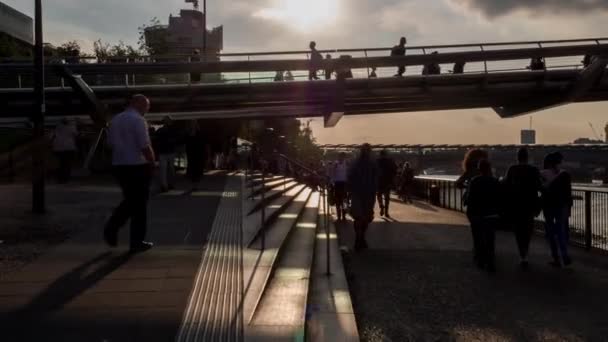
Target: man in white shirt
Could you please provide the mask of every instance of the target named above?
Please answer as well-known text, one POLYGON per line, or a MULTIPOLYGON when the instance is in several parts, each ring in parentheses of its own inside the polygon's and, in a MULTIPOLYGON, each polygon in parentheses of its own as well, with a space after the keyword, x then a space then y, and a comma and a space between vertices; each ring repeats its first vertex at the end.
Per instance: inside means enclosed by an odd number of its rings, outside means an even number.
POLYGON ((76 145, 76 140, 78 133, 76 126, 68 121, 65 117, 55 128, 52 139, 52 145, 53 151, 58 161, 57 176, 58 182, 62 184, 68 182, 71 176, 72 162, 75 156, 77 148, 76 145))
POLYGON ((108 133, 108 141, 112 151, 112 163, 115 175, 123 193, 123 200, 115 210, 105 227, 104 234, 105 241, 112 247, 117 246, 117 236, 120 229, 130 218, 130 247, 132 252, 140 252, 150 249, 154 244, 144 241, 147 228, 147 210, 152 171, 154 166, 155 156, 151 143, 146 122, 143 116, 150 110, 150 101, 143 95, 134 95, 128 108, 123 112, 115 116, 111 121, 108 133))

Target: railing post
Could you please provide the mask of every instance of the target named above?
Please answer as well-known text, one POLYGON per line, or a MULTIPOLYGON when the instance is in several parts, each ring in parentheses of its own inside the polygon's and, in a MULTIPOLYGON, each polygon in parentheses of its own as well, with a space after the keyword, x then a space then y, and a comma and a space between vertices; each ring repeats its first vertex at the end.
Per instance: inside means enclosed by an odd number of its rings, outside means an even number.
MULTIPOLYGON (((262 205, 261 212, 261 234, 262 232, 261 241, 261 248, 263 252, 265 250, 266 238, 266 223, 265 225, 266 217, 265 191, 263 190, 262 189, 261 196, 261 201, 262 205)), ((266 186, 265 185, 265 168, 266 167, 262 166, 262 187, 266 186)))
POLYGON ((326 183, 323 185, 324 201, 324 209, 325 213, 324 218, 324 222, 326 234, 326 256, 327 254, 326 263, 326 275, 331 277, 331 250, 330 246, 331 242, 330 240, 331 236, 330 231, 329 208, 328 198, 329 194, 329 189, 326 183))
POLYGON ((585 247, 588 251, 591 250, 593 237, 592 224, 592 195, 591 191, 585 191, 584 201, 585 207, 585 247))
POLYGON ((367 77, 369 80, 370 74, 369 66, 368 55, 367 50, 364 50, 364 51, 366 62, 367 77))
MULTIPOLYGON (((488 71, 487 60, 484 60, 484 71, 487 75, 488 71)), ((481 51, 484 52, 484 50, 483 45, 481 45, 479 46, 481 51)))

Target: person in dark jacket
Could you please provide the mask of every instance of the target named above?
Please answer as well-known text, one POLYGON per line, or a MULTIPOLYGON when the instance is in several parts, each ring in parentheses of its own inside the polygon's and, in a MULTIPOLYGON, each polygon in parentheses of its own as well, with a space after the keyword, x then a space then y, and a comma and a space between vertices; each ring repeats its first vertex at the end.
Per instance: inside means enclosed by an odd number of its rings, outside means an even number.
POLYGON ((511 166, 508 171, 504 180, 504 184, 508 202, 506 206, 506 217, 509 225, 512 227, 515 234, 520 256, 520 264, 522 268, 528 268, 528 251, 534 228, 535 221, 535 217, 540 214, 541 206, 539 195, 541 188, 541 176, 539 170, 535 167, 529 164, 529 154, 527 148, 522 148, 517 152, 518 164, 511 166))
POLYGON ((316 42, 312 41, 309 45, 310 49, 310 63, 309 76, 309 80, 318 80, 317 72, 323 59, 323 57, 320 52, 316 49, 316 42))
POLYGON ((569 229, 569 220, 573 203, 571 177, 569 173, 560 168, 563 161, 563 157, 561 153, 557 152, 546 156, 542 173, 543 184, 542 187, 542 203, 545 222, 546 235, 549 243, 553 260, 550 264, 555 267, 569 266, 572 262, 568 251, 569 229))
POLYGON ((393 159, 388 156, 388 152, 385 150, 380 151, 380 157, 377 162, 378 164, 378 187, 377 198, 380 209, 380 215, 383 216, 390 217, 389 211, 391 190, 394 184, 395 177, 397 172, 397 166, 393 159))
MULTIPOLYGON (((401 37, 400 40, 399 44, 393 47, 391 51, 391 56, 405 56, 406 54, 406 49, 405 47, 407 43, 407 39, 405 37, 401 37)), ((402 77, 406 70, 406 66, 399 66, 397 72, 397 74, 395 74, 395 77, 402 77)))
POLYGON ((372 159, 371 145, 365 143, 361 148, 360 155, 349 168, 347 179, 348 186, 351 196, 351 215, 354 220, 354 228, 356 237, 355 244, 355 250, 359 250, 367 248, 367 243, 365 237, 369 224, 373 221, 374 215, 375 197, 377 189, 378 171, 376 164, 372 159))
POLYGON ((471 221, 471 226, 474 233, 474 246, 477 256, 477 264, 479 268, 484 268, 489 272, 495 272, 495 227, 499 222, 502 209, 502 202, 501 185, 498 180, 492 174, 492 168, 490 162, 482 159, 479 163, 479 169, 480 175, 471 180, 467 197, 467 215, 471 221))

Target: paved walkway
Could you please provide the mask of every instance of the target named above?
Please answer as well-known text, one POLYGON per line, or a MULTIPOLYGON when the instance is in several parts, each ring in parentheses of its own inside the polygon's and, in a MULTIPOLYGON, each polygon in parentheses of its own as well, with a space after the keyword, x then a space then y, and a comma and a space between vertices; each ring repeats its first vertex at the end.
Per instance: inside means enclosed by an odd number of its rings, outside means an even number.
MULTIPOLYGON (((515 241, 511 233, 499 232, 497 236, 498 273, 492 276, 478 270, 472 264, 470 234, 466 218, 458 213, 435 208, 422 203, 412 205, 394 204, 392 212, 394 219, 389 222, 377 218, 370 227, 369 236, 370 249, 360 253, 345 253, 345 261, 359 329, 363 341, 608 341, 608 257, 588 254, 580 250, 574 250, 575 263, 572 268, 559 270, 548 267, 549 251, 541 236, 535 237, 532 247, 531 268, 526 272, 519 270, 515 241)), ((353 237, 351 224, 339 224, 341 244, 352 247, 353 237)))
MULTIPOLYGON (((121 247, 112 251, 102 243, 101 234, 105 219, 120 197, 118 189, 111 183, 92 185, 73 185, 65 187, 51 187, 49 191, 50 218, 73 209, 75 224, 82 225, 80 233, 49 251, 25 267, 4 277, 0 282, 0 340, 9 342, 26 341, 173 341, 177 332, 201 258, 202 250, 214 219, 216 210, 224 188, 225 177, 221 175, 205 177, 200 192, 189 193, 182 189, 154 197, 151 203, 148 239, 156 243, 155 248, 145 253, 133 256, 127 253, 128 229, 123 230, 120 237, 121 247)), ((64 220, 63 224, 71 224, 64 220)))

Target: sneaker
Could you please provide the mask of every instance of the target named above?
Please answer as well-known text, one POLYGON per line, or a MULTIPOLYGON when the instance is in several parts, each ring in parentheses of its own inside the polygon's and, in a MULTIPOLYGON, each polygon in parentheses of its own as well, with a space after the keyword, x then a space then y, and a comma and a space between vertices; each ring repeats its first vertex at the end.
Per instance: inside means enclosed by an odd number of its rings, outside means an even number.
POLYGON ((143 241, 138 244, 134 245, 131 246, 130 251, 132 253, 139 253, 144 252, 150 249, 154 246, 154 244, 150 242, 143 241))

